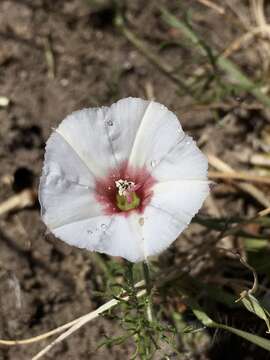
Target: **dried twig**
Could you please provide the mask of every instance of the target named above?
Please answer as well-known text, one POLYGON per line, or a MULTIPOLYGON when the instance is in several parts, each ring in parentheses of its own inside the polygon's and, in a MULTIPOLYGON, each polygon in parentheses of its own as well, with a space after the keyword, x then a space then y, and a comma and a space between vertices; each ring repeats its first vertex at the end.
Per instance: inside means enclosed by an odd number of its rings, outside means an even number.
POLYGON ((248 31, 249 30, 251 26, 249 17, 244 14, 246 13, 243 12, 241 7, 240 7, 238 3, 236 7, 235 5, 235 1, 227 0, 225 0, 226 4, 226 5, 233 15, 235 15, 239 21, 240 25, 242 25, 242 27, 248 31))
POLYGON ((258 182, 256 183, 266 184, 270 185, 270 177, 266 176, 260 176, 252 174, 247 173, 235 172, 217 172, 209 171, 208 176, 212 179, 223 179, 242 180, 252 182, 258 182))
MULTIPOLYGON (((82 321, 83 321, 87 316, 88 320, 87 322, 92 320, 98 316, 98 315, 107 310, 104 310, 104 306, 114 306, 110 300, 109 302, 103 305, 94 311, 80 317, 74 320, 56 328, 50 331, 40 335, 25 339, 21 340, 8 340, 0 339, 0 345, 12 346, 21 345, 25 345, 40 341, 45 339, 72 327, 74 325, 82 321), (97 315, 90 319, 88 318, 94 315, 93 314, 93 313, 97 314, 97 315)), ((144 286, 144 280, 141 281, 135 284, 135 287, 138 288, 144 286)), ((141 296, 143 295, 142 293, 141 296)))
MULTIPOLYGON (((234 185, 236 186, 253 197, 254 198, 261 204, 266 208, 270 207, 270 202, 262 191, 255 187, 254 185, 239 182, 234 185)), ((237 174, 237 172, 227 164, 223 161, 215 156, 209 154, 208 157, 209 162, 211 166, 220 171, 226 173, 237 174)))
MULTIPOLYGON (((44 355, 53 347, 64 340, 69 336, 82 327, 82 326, 98 317, 99 315, 116 306, 119 302, 120 301, 116 299, 112 299, 94 311, 86 315, 78 321, 68 330, 55 339, 54 341, 43 349, 30 360, 38 360, 44 355)), ((137 293, 137 297, 140 297, 146 294, 146 290, 144 289, 137 293)), ((124 300, 128 300, 129 296, 122 299, 124 300)))
POLYGON ((145 84, 145 90, 146 98, 149 100, 153 101, 155 100, 154 89, 152 82, 148 81, 145 84))
POLYGON ((44 43, 45 57, 48 69, 48 75, 49 79, 54 79, 55 77, 55 60, 52 48, 50 39, 46 37, 44 43))
POLYGON ((265 25, 255 27, 249 31, 232 42, 222 54, 223 57, 229 57, 233 52, 237 51, 242 47, 252 40, 255 36, 260 35, 270 37, 270 25, 265 25))
POLYGON ((30 189, 26 189, 21 192, 15 195, 14 195, 5 201, 0 204, 0 215, 2 215, 12 210, 21 209, 27 207, 32 206, 35 204, 37 196, 36 192, 30 189))
POLYGON ((267 154, 261 153, 263 154, 254 154, 250 156, 249 162, 254 165, 259 166, 270 167, 270 156, 267 154))
POLYGON ((200 3, 214 10, 218 13, 222 15, 225 13, 225 9, 219 5, 216 4, 209 0, 196 0, 200 3))

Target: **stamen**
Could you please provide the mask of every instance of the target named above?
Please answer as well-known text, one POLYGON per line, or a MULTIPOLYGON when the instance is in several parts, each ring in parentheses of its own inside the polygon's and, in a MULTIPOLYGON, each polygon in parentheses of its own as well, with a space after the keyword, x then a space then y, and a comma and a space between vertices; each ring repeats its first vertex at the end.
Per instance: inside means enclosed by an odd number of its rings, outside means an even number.
POLYGON ((130 193, 134 192, 135 188, 135 183, 131 181, 119 179, 120 180, 115 181, 116 187, 118 188, 118 192, 120 196, 124 196, 128 198, 129 196, 130 198, 130 193))
POLYGON ((116 199, 118 208, 123 211, 127 211, 135 208, 139 206, 140 202, 140 200, 136 194, 135 191, 140 187, 137 185, 135 185, 135 183, 131 181, 120 179, 114 182, 118 190, 118 193, 116 199))

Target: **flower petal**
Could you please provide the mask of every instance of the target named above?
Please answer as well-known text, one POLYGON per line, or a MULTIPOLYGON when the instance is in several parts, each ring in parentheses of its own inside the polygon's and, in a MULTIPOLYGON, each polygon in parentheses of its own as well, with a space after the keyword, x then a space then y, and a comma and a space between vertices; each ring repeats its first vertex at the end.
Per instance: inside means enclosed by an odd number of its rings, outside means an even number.
POLYGON ((185 135, 176 116, 163 105, 156 102, 150 102, 146 110, 139 127, 136 136, 132 149, 129 160, 130 165, 141 168, 146 165, 150 170, 152 168, 151 164, 156 163, 166 154, 168 153, 172 146, 178 142, 185 135))
POLYGON ((207 176, 207 170, 208 164, 206 158, 196 145, 192 138, 186 135, 183 131, 179 121, 176 116, 163 105, 152 101, 148 106, 143 117, 135 139, 129 159, 129 163, 136 168, 145 166, 156 179, 158 181, 165 181, 181 179, 205 179, 207 176))
POLYGON ((74 150, 81 159, 91 171, 98 177, 106 176, 109 169, 115 168, 124 161, 128 159, 136 134, 138 128, 149 102, 135 98, 126 98, 117 102, 110 107, 94 108, 86 109, 75 112, 65 118, 56 130, 74 150))
POLYGON ((129 98, 122 99, 115 103, 109 108, 108 115, 108 121, 111 121, 112 125, 108 127, 108 134, 111 140, 113 151, 117 160, 119 164, 124 161, 128 160, 133 144, 135 140, 138 129, 150 103, 151 102, 137 98, 133 98, 129 97, 129 98))
POLYGON ((122 215, 117 215, 113 217, 111 226, 109 227, 105 237, 102 240, 97 246, 94 251, 96 251, 108 254, 114 256, 120 256, 130 261, 135 262, 139 261, 144 259, 144 247, 142 235, 139 229, 138 215, 135 212, 126 217, 122 215))
POLYGON ((191 181, 174 181, 155 184, 153 188, 154 194, 150 203, 147 207, 144 214, 144 219, 143 232, 145 256, 150 256, 159 253, 170 245, 188 225, 193 217, 198 211, 209 192, 209 185, 207 181, 191 181))
POLYGON ((95 198, 94 193, 95 179, 93 175, 85 164, 70 145, 64 139, 61 135, 55 132, 50 137, 46 145, 45 161, 39 188, 39 198, 42 210, 42 216, 45 223, 50 230, 64 224, 88 217, 100 215, 101 209, 95 198))
POLYGON ((116 165, 115 159, 112 152, 111 144, 106 132, 107 123, 106 122, 108 111, 108 107, 103 107, 101 108, 93 108, 77 111, 68 116, 64 119, 56 130, 73 149, 73 150, 85 165, 89 168, 91 172, 97 176, 103 176, 107 174, 108 169, 115 167, 116 165))
POLYGON ((152 175, 156 180, 161 182, 165 181, 196 180, 200 181, 207 180, 208 164, 207 158, 200 150, 197 146, 194 140, 189 136, 185 135, 185 137, 169 150, 164 157, 160 159, 160 161, 156 163, 152 170, 152 175))
POLYGON ((117 215, 113 217, 107 216, 102 216, 75 222, 71 224, 67 224, 61 227, 56 228, 53 232, 55 235, 69 244, 82 248, 103 253, 114 256, 120 256, 132 262, 136 262, 144 258, 142 238, 136 228, 136 216, 135 214, 128 217, 117 215))
POLYGON ((57 175, 75 183, 87 186, 94 187, 95 183, 95 178, 94 176, 86 165, 69 143, 58 133, 54 132, 47 141, 46 146, 45 158, 43 170, 43 176, 47 176, 48 174, 52 174, 57 175))
POLYGON ((46 173, 43 173, 40 183, 39 192, 39 199, 42 209, 41 214, 44 222, 52 232, 55 228, 84 219, 98 216, 102 214, 102 210, 101 207, 95 198, 94 192, 87 186, 72 182, 61 175, 50 172, 46 173))

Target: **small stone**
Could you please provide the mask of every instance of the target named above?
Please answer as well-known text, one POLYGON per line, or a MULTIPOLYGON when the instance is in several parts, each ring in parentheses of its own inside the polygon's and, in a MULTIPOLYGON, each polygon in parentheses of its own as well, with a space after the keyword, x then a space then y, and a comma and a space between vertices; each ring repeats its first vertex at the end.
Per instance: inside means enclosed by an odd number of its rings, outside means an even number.
POLYGON ((4 96, 0 96, 0 107, 7 107, 9 105, 10 101, 10 99, 4 96))
POLYGON ((67 87, 69 84, 69 80, 65 78, 63 78, 60 80, 60 84, 64 87, 67 87))
POLYGON ((107 123, 108 126, 113 126, 113 121, 112 120, 108 120, 107 123))
POLYGON ((140 218, 139 219, 139 225, 143 226, 144 224, 144 218, 142 217, 140 218))
POLYGON ((156 166, 156 162, 157 161, 153 160, 151 162, 151 167, 155 167, 156 166))

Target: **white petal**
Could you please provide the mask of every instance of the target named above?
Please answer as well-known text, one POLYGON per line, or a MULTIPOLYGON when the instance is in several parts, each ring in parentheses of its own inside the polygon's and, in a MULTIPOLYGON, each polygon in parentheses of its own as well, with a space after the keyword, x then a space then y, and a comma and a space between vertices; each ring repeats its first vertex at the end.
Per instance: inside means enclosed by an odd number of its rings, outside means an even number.
POLYGON ((176 116, 163 105, 156 102, 150 102, 142 119, 139 129, 138 129, 129 160, 130 164, 136 167, 142 167, 145 165, 150 169, 152 169, 151 164, 156 163, 166 154, 168 153, 172 146, 178 142, 184 135, 182 128, 176 116))
POLYGON ((70 181, 62 175, 50 172, 46 173, 44 172, 40 181, 39 194, 39 200, 41 205, 42 211, 41 210, 43 220, 51 231, 55 228, 81 220, 101 215, 102 213, 102 209, 95 199, 94 192, 87 186, 78 184, 70 181))
POLYGON ((115 103, 109 108, 108 115, 108 119, 112 120, 112 125, 108 127, 108 133, 111 140, 114 153, 116 158, 119 163, 128 159, 133 146, 138 129, 150 103, 151 102, 136 98, 125 98, 115 103))
POLYGON ((98 216, 96 217, 88 218, 76 221, 57 227, 52 231, 54 235, 64 241, 70 245, 89 250, 94 251, 103 237, 106 237, 106 230, 110 227, 112 219, 108 216, 98 216))
POLYGON ((132 262, 136 262, 144 258, 142 238, 136 228, 136 224, 137 218, 136 214, 131 214, 127 218, 122 215, 115 215, 114 217, 104 216, 83 220, 57 228, 53 232, 55 235, 69 244, 82 248, 103 253, 114 256, 120 256, 132 262))
POLYGON ((207 180, 208 164, 207 158, 200 150, 192 138, 186 135, 183 139, 170 149, 168 153, 156 163, 152 170, 152 176, 158 181, 185 180, 189 179, 192 180, 207 180))
POLYGON ((70 145, 85 164, 95 175, 101 177, 106 176, 107 172, 128 159, 136 134, 138 128, 145 112, 149 102, 135 98, 127 98, 119 101, 114 104, 109 108, 108 107, 84 109, 73 113, 63 120, 59 127, 56 130, 70 145))
POLYGON ((135 262, 139 261, 144 259, 144 247, 142 235, 139 229, 139 225, 137 213, 133 213, 126 217, 122 215, 117 215, 113 218, 111 226, 109 227, 105 237, 102 240, 95 249, 96 251, 108 254, 114 256, 120 256, 130 261, 135 262))
POLYGON ((157 183, 153 188, 154 193, 150 203, 145 210, 144 217, 143 234, 145 255, 150 256, 159 253, 170 245, 188 225, 193 217, 198 211, 209 192, 209 186, 207 181, 170 181, 172 182, 157 183))
POLYGON ((107 125, 106 120, 108 112, 108 107, 103 107, 101 108, 96 108, 80 110, 73 113, 65 118, 56 130, 73 149, 81 160, 90 170, 93 173, 97 176, 106 176, 108 169, 116 167, 116 162, 112 150, 110 140, 107 134, 107 125))
POLYGON ((183 131, 179 121, 176 116, 163 105, 152 101, 148 106, 137 133, 133 146, 129 160, 130 164, 136 167, 141 167, 145 166, 158 181, 163 181, 183 179, 197 179, 202 180, 207 178, 207 170, 208 164, 206 158, 196 145, 192 138, 186 135, 183 131))
POLYGON ((71 182, 73 182, 87 186, 94 187, 95 182, 95 178, 89 169, 70 145, 65 140, 58 132, 54 132, 47 141, 43 171, 43 176, 47 176, 48 174, 52 174, 60 176, 71 182))

